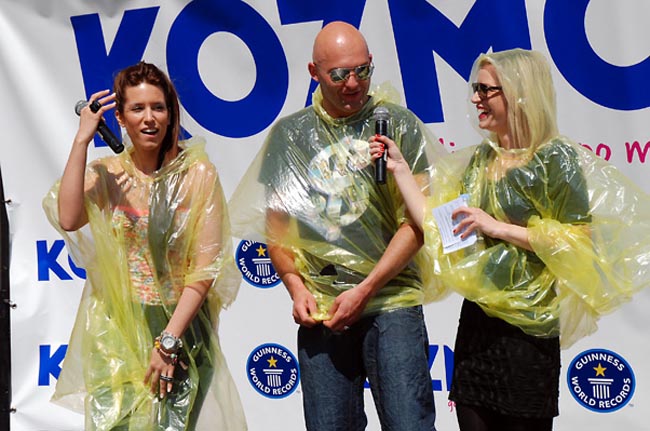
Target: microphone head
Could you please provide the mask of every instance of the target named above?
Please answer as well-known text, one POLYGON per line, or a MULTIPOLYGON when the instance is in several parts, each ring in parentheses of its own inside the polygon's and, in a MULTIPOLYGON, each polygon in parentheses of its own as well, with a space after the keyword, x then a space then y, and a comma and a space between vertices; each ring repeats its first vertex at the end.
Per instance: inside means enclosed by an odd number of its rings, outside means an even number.
POLYGON ((385 121, 389 120, 390 116, 388 109, 384 106, 379 106, 374 109, 373 114, 373 119, 377 121, 378 120, 385 120, 385 121))
POLYGON ((89 103, 85 100, 79 100, 75 105, 75 113, 78 115, 80 115, 81 110, 89 103))

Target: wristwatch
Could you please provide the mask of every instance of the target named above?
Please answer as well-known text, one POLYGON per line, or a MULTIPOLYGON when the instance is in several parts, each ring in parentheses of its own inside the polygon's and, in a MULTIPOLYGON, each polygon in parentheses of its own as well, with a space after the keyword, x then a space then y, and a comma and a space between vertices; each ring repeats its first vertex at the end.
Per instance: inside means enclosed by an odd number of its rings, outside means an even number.
POLYGON ((181 339, 165 331, 163 331, 160 336, 160 349, 164 352, 169 354, 176 353, 181 349, 183 344, 181 339))

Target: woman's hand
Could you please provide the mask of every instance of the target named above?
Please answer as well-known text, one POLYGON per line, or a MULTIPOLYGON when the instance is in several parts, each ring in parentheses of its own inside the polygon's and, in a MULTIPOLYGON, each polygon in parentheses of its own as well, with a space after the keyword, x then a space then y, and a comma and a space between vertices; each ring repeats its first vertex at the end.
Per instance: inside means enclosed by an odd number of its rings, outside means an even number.
POLYGON ((474 207, 461 207, 452 212, 452 218, 455 219, 459 216, 465 216, 455 228, 453 233, 457 234, 462 231, 461 238, 464 239, 472 232, 479 234, 483 234, 492 238, 500 239, 519 247, 533 251, 528 239, 528 232, 526 227, 499 221, 494 218, 481 209, 474 207))
POLYGON ((171 392, 173 385, 173 379, 175 368, 174 362, 171 357, 161 352, 158 348, 153 347, 150 360, 150 364, 145 375, 144 383, 150 385, 152 394, 159 392, 160 398, 164 398, 167 393, 171 392))
POLYGON ((111 90, 104 90, 93 94, 90 98, 90 103, 82 108, 79 113, 80 117, 78 130, 74 139, 61 181, 58 200, 59 224, 65 231, 74 231, 85 225, 89 221, 84 205, 85 189, 93 186, 85 184, 85 174, 88 146, 96 132, 103 113, 115 106, 115 94, 108 94, 111 90), (88 105, 94 101, 102 104, 97 113, 92 112, 88 105))
POLYGON ((115 93, 109 94, 110 90, 106 89, 92 94, 87 105, 83 107, 79 113, 80 117, 78 130, 74 140, 75 142, 82 143, 86 145, 92 140, 97 130, 99 123, 102 118, 104 113, 115 107, 115 93), (94 100, 101 104, 100 109, 95 113, 90 109, 90 105, 94 100))
POLYGON ((393 140, 383 135, 375 135, 370 138, 369 142, 370 150, 370 154, 373 161, 382 156, 384 151, 388 151, 387 165, 386 166, 390 172, 395 172, 396 170, 404 168, 410 171, 408 164, 403 157, 399 149, 393 140))
POLYGON ((461 207, 452 212, 452 218, 454 220, 460 216, 464 217, 455 228, 453 232, 455 234, 461 233, 461 238, 464 239, 473 232, 482 233, 493 238, 500 238, 499 231, 503 223, 498 221, 481 209, 474 207, 461 207))
POLYGON ((425 205, 425 198, 421 190, 420 185, 411 172, 410 167, 397 146, 393 140, 385 136, 379 135, 370 138, 369 142, 371 158, 375 160, 382 156, 384 148, 388 153, 386 168, 393 174, 393 177, 404 199, 406 206, 411 218, 420 229, 422 229, 423 221, 423 213, 425 205))

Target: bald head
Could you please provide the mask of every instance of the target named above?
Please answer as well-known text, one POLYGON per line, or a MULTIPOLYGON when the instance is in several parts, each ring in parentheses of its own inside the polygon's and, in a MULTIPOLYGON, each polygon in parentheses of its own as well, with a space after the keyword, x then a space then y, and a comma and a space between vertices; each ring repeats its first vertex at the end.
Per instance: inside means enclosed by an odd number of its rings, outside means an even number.
POLYGON ((368 53, 368 47, 364 37, 355 27, 347 23, 340 21, 336 21, 328 24, 320 31, 316 37, 313 48, 313 55, 312 53, 313 62, 317 64, 332 61, 336 61, 344 52, 357 52, 360 50, 364 52, 367 57, 368 53))
POLYGON ((353 26, 344 22, 337 21, 326 25, 318 34, 315 40, 313 50, 313 61, 307 66, 313 79, 319 82, 322 95, 322 105, 328 114, 336 118, 349 116, 361 110, 367 101, 372 69, 361 78, 357 75, 356 68, 372 64, 372 57, 369 53, 367 43, 361 33, 353 26), (331 72, 337 69, 347 70, 343 79, 332 80, 331 72))

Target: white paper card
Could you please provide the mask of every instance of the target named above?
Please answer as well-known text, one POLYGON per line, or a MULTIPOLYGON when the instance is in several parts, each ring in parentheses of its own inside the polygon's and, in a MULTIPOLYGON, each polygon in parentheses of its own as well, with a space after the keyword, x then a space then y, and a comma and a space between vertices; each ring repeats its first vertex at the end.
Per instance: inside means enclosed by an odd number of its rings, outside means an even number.
POLYGON ((468 195, 465 194, 453 200, 433 209, 433 215, 438 227, 441 236, 444 254, 459 250, 477 243, 477 237, 476 232, 473 232, 464 239, 461 239, 461 231, 456 234, 452 233, 455 228, 465 216, 459 216, 454 220, 451 215, 456 208, 467 206, 468 195))

